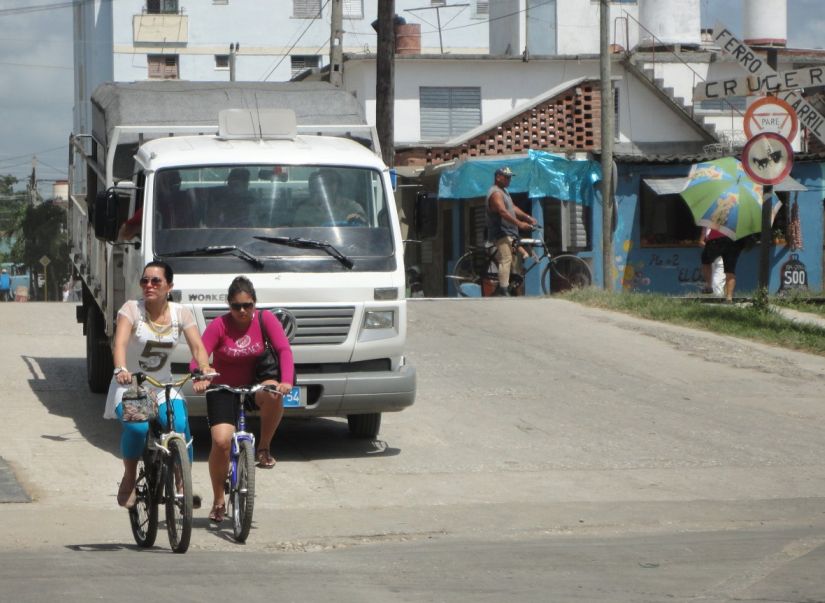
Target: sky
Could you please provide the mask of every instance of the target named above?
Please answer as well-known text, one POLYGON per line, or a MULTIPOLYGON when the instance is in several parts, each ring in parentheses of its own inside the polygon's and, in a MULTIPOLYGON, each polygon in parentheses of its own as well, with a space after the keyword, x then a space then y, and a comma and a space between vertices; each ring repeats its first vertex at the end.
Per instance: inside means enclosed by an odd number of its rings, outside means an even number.
MULTIPOLYGON (((23 181, 31 175, 33 155, 37 157, 37 174, 40 193, 48 197, 51 192, 50 180, 66 178, 69 139, 72 123, 73 73, 72 42, 72 2, 55 0, 0 0, 0 92, 0 175, 10 174, 23 181), (19 8, 25 8, 28 12, 16 13, 19 8)), ((825 0, 788 0, 788 46, 796 48, 823 48, 825 44, 825 0)), ((744 0, 701 0, 702 27, 710 27, 719 20, 737 35, 741 33, 742 23, 741 13, 744 0)))

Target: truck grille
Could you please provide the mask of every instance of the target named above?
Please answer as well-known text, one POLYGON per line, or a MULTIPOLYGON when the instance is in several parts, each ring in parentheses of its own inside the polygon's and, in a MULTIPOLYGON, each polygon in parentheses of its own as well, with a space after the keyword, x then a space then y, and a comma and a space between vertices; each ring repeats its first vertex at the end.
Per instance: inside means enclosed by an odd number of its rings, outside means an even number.
MULTIPOLYGON (((284 308, 276 306, 272 307, 262 307, 258 310, 272 312, 281 323, 292 345, 340 344, 345 341, 351 327, 355 311, 355 307, 294 307, 284 308)), ((207 325, 215 318, 227 312, 225 307, 203 309, 204 319, 207 325)))

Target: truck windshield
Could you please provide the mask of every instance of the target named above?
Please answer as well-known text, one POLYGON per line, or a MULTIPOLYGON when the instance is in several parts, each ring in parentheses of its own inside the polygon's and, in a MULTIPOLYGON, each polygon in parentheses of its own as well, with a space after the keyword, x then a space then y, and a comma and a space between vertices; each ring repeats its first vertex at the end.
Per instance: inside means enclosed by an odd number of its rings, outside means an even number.
MULTIPOLYGON (((330 243, 354 261, 356 269, 381 269, 379 259, 390 260, 393 256, 393 240, 387 205, 388 200, 379 170, 334 166, 240 165, 217 165, 158 170, 154 181, 155 209, 153 216, 154 251, 157 256, 171 256, 177 252, 217 245, 236 245, 270 264, 278 264, 297 256, 314 258, 321 265, 341 266, 327 255, 305 247, 274 245, 255 237, 296 237, 330 243)), ((269 269, 286 269, 282 266, 270 265, 269 269)), ((386 262, 388 270, 395 264, 386 262)))

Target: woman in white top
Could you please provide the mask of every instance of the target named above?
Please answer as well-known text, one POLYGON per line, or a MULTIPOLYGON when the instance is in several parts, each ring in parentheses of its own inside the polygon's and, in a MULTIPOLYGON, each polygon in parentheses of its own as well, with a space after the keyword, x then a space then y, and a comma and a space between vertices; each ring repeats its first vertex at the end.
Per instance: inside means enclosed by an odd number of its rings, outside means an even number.
MULTIPOLYGON (((127 301, 119 311, 113 347, 114 373, 107 397, 104 418, 120 418, 123 428, 121 443, 124 471, 118 494, 118 504, 127 508, 133 506, 137 464, 143 450, 148 430, 148 422, 122 421, 122 395, 131 385, 133 372, 144 372, 161 382, 171 382, 170 356, 179 339, 183 335, 201 371, 205 373, 213 373, 194 318, 189 309, 169 300, 169 293, 173 286, 173 271, 168 264, 154 260, 145 266, 140 283, 143 293, 143 299, 127 301)), ((172 390, 176 431, 184 433, 190 441, 188 420, 184 402, 179 391, 172 390)), ((166 422, 165 393, 162 389, 147 387, 148 392, 158 403, 158 417, 162 424, 166 422)), ((190 461, 192 453, 190 445, 190 461)))

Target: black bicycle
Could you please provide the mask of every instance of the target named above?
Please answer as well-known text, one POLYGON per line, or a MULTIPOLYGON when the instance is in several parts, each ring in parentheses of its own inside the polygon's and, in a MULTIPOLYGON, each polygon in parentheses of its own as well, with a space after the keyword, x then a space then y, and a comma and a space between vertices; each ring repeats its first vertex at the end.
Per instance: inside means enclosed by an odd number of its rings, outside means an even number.
POLYGON ((158 524, 158 505, 165 505, 166 525, 170 546, 175 553, 185 553, 189 545, 191 533, 193 505, 193 489, 188 449, 192 442, 186 442, 185 435, 174 430, 174 411, 171 392, 185 384, 193 375, 188 374, 178 381, 167 383, 158 382, 148 374, 139 372, 132 375, 138 387, 123 394, 123 421, 149 421, 149 429, 143 453, 138 462, 135 505, 129 509, 129 517, 133 535, 137 544, 144 548, 152 547, 156 539, 158 524), (145 382, 164 389, 166 398, 166 428, 159 421, 156 404, 141 386, 145 382))
MULTIPOLYGON (((592 284, 592 272, 587 262, 580 257, 570 254, 551 255, 542 239, 538 238, 520 238, 513 243, 513 254, 519 253, 517 248, 521 246, 527 250, 534 261, 530 266, 519 273, 511 274, 509 288, 510 293, 514 294, 520 287, 528 273, 548 259, 541 275, 541 287, 544 294, 555 293, 572 289, 588 287, 592 284)), ((484 246, 473 246, 459 258, 450 277, 453 281, 460 296, 465 297, 472 296, 480 291, 483 278, 488 280, 491 286, 498 287, 497 269, 498 255, 496 247, 488 241, 484 246)))

